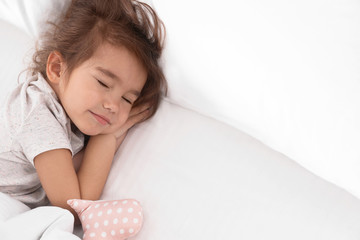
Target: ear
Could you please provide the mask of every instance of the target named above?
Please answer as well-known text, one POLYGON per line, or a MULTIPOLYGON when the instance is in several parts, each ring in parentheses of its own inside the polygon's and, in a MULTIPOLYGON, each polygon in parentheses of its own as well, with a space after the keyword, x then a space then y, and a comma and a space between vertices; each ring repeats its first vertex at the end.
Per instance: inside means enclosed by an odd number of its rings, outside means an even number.
POLYGON ((49 55, 48 57, 46 69, 47 77, 50 82, 54 84, 58 84, 60 81, 61 75, 64 73, 65 69, 66 66, 63 58, 60 52, 56 51, 52 51, 49 55))

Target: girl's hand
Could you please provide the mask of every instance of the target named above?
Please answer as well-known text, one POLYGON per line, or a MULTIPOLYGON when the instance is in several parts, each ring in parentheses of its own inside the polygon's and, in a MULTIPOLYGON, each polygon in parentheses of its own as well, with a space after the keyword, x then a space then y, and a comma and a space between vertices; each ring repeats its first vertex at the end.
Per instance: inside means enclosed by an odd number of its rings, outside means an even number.
POLYGON ((123 141, 129 129, 138 123, 145 121, 150 115, 150 110, 149 110, 151 106, 148 104, 144 104, 131 109, 129 116, 127 120, 114 134, 117 141, 117 146, 118 148, 123 141))

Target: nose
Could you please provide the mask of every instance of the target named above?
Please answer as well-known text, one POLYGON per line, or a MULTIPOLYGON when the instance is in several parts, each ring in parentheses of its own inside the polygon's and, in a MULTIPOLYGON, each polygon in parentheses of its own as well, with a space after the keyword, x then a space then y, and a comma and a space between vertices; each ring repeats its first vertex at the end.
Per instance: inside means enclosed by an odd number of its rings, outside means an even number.
POLYGON ((118 100, 114 97, 109 97, 105 99, 103 103, 103 107, 111 112, 115 113, 119 111, 120 106, 118 105, 120 105, 120 101, 118 100))

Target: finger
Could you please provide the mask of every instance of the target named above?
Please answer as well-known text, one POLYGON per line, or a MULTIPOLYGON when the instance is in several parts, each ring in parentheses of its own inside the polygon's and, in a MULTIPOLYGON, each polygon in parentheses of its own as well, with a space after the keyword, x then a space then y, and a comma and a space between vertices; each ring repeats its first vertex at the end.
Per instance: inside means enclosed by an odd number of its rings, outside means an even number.
POLYGON ((139 114, 151 108, 149 107, 151 106, 141 106, 137 107, 131 110, 129 114, 129 117, 131 117, 139 114))
POLYGON ((132 116, 130 116, 121 128, 122 128, 126 131, 130 128, 137 123, 138 123, 146 119, 146 117, 148 117, 150 111, 149 110, 145 110, 141 112, 132 116))
POLYGON ((131 109, 129 116, 130 117, 131 117, 138 114, 143 112, 151 108, 151 105, 149 104, 144 104, 142 105, 141 105, 131 109))
POLYGON ((129 117, 125 125, 129 126, 129 128, 136 124, 145 120, 149 117, 150 113, 150 110, 148 109, 146 109, 142 111, 129 117))
POLYGON ((124 134, 132 127, 136 124, 141 122, 145 120, 150 116, 150 111, 148 110, 146 110, 140 113, 129 117, 127 120, 115 134, 116 138, 117 138, 121 136, 124 134))

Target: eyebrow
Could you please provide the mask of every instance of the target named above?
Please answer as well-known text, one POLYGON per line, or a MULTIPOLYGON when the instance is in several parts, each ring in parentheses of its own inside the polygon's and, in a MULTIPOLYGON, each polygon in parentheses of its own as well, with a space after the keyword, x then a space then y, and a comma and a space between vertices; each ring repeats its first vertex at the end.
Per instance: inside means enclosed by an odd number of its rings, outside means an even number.
MULTIPOLYGON (((121 79, 115 74, 109 70, 103 68, 99 66, 95 68, 97 69, 96 70, 100 71, 101 73, 114 80, 121 82, 121 79)), ((136 90, 130 90, 130 92, 138 97, 139 95, 140 97, 140 92, 139 92, 136 90)))

